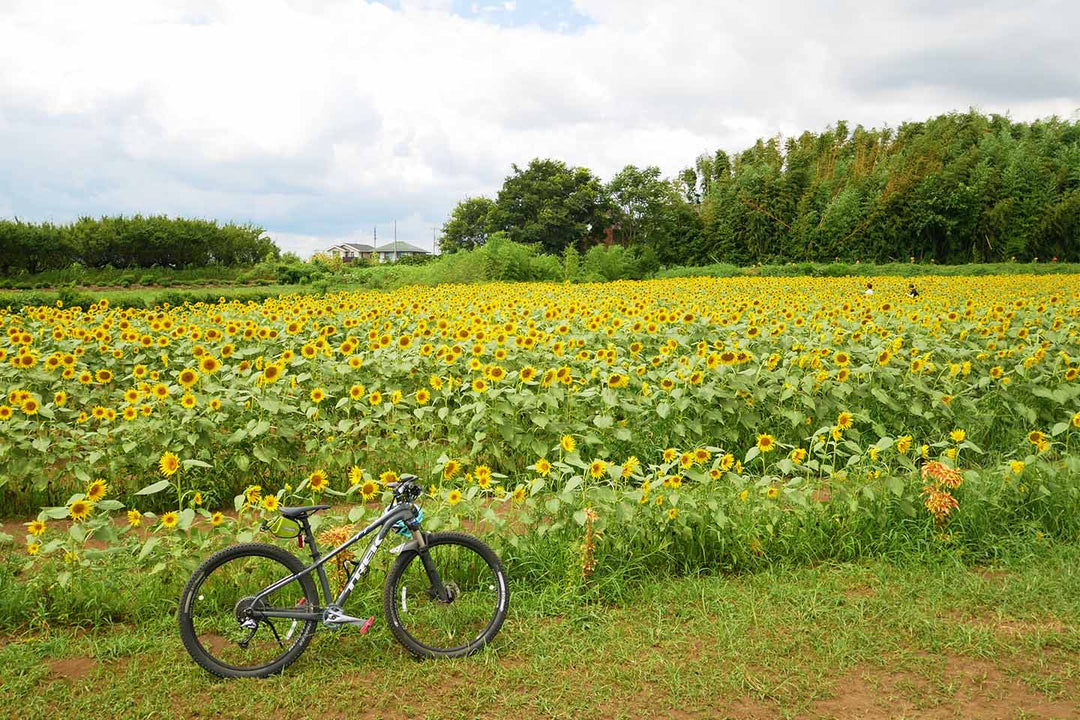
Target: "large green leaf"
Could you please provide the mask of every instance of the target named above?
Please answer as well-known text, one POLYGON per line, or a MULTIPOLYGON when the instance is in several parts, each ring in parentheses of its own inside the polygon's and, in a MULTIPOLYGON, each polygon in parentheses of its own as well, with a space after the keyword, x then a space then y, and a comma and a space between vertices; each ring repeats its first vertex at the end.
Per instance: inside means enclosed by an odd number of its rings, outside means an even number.
POLYGON ((172 485, 168 479, 163 479, 142 488, 135 493, 137 495, 148 495, 155 494, 168 488, 172 485))

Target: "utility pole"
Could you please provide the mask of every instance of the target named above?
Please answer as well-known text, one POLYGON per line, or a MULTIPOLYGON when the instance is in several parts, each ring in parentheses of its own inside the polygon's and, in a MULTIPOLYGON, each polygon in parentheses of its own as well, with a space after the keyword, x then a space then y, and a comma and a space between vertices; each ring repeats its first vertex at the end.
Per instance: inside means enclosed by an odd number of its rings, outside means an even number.
POLYGON ((396 218, 393 225, 394 249, 394 262, 396 263, 398 259, 398 253, 397 255, 398 249, 397 243, 396 224, 396 218))
POLYGON ((376 251, 378 246, 377 239, 377 226, 373 226, 373 254, 376 260, 382 260, 377 256, 380 255, 376 251))

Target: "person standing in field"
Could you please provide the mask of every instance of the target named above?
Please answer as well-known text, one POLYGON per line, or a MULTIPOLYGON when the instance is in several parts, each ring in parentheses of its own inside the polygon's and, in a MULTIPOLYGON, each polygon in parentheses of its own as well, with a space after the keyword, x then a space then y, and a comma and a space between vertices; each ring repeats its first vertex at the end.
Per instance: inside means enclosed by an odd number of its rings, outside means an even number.
POLYGON ((870 296, 874 294, 874 292, 872 287, 872 283, 868 282, 866 286, 866 288, 863 295, 870 296))

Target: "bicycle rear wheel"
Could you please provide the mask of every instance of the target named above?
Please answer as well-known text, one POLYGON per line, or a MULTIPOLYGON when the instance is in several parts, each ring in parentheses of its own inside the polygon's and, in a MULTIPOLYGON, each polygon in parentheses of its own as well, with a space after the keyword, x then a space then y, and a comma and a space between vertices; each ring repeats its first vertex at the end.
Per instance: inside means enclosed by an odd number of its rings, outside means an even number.
POLYGON ((426 553, 448 593, 448 597, 438 597, 428 573, 421 552, 410 550, 402 553, 388 574, 384 591, 384 608, 391 631, 397 640, 415 656, 427 658, 448 658, 465 656, 479 651, 497 634, 508 612, 509 591, 504 570, 498 556, 479 539, 460 533, 447 532, 426 534, 426 553))
MULTIPOLYGON (((206 670, 220 677, 265 677, 281 671, 298 657, 308 645, 317 627, 317 621, 280 618, 262 618, 245 624, 244 611, 252 606, 255 597, 265 588, 304 569, 304 564, 297 557, 274 545, 251 543, 226 548, 207 559, 194 573, 181 595, 178 616, 181 637, 186 649, 195 661, 206 670)), ((317 608, 319 595, 309 574, 288 583, 259 602, 258 607, 280 609, 317 608)))

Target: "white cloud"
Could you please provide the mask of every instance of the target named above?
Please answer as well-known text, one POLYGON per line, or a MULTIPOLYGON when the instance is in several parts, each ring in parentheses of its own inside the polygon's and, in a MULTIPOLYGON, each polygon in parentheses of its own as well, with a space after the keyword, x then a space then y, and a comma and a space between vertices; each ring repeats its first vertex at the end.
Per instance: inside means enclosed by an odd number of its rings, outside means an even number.
POLYGON ((1080 105, 1080 89, 1072 72, 1080 56, 1068 33, 1080 20, 1076 3, 883 3, 723 3, 575 0, 574 7, 592 22, 560 34, 532 23, 528 4, 503 2, 499 14, 523 22, 514 28, 454 15, 449 0, 403 0, 398 10, 379 3, 263 0, 79 3, 29 1, 4 4, 0 15, 0 214, 60 221, 83 213, 166 212, 255 221, 273 230, 286 249, 316 248, 321 241, 386 230, 397 216, 400 239, 428 247, 431 227, 441 222, 459 197, 495 192, 512 163, 550 155, 609 176, 628 163, 657 165, 672 175, 702 151, 742 149, 759 137, 819 128, 837 119, 880 126, 971 106, 1020 118, 1073 114, 1080 105))

